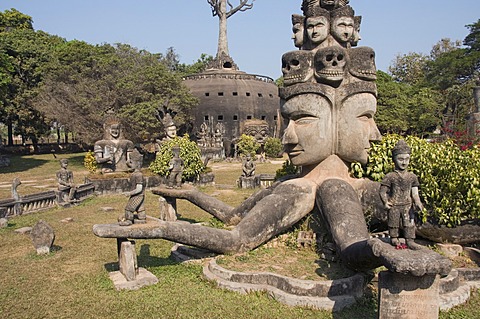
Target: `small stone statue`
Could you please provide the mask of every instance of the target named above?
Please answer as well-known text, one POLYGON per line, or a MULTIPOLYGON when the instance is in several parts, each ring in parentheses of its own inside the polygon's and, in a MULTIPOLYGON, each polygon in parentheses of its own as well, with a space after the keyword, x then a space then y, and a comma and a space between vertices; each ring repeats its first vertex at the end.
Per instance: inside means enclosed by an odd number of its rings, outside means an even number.
POLYGON ((74 182, 73 173, 72 171, 68 169, 68 159, 61 159, 60 162, 61 168, 56 174, 57 179, 58 183, 58 190, 62 192, 68 193, 68 202, 75 202, 75 196, 77 188, 74 182))
POLYGON ((256 165, 252 158, 250 154, 249 153, 246 157, 246 159, 243 164, 242 171, 242 177, 253 177, 255 174, 256 165))
POLYGON ((146 223, 146 214, 144 206, 145 192, 146 182, 141 171, 141 169, 143 162, 143 157, 137 149, 134 149, 130 156, 129 165, 134 171, 130 177, 130 181, 131 185, 135 185, 135 187, 132 191, 125 194, 129 199, 125 208, 125 214, 119 217, 119 225, 124 226, 129 226, 133 223, 140 224, 146 223), (135 211, 138 214, 135 217, 135 211))
POLYGON ((183 159, 179 156, 180 151, 180 147, 174 147, 173 149, 172 147, 173 154, 173 158, 170 160, 169 167, 170 172, 169 177, 168 185, 171 189, 173 187, 177 188, 180 188, 182 183, 182 175, 184 167, 184 163, 183 159))
POLYGON ((407 171, 410 160, 411 149, 404 140, 400 140, 395 146, 392 151, 392 155, 395 166, 395 170, 384 177, 381 183, 380 191, 380 195, 385 207, 388 211, 388 228, 392 245, 397 247, 397 249, 404 249, 408 248, 416 250, 422 247, 414 242, 415 236, 415 224, 411 213, 412 205, 412 201, 418 209, 423 210, 424 208, 421 202, 418 189, 419 183, 417 176, 414 173, 407 171), (403 230, 403 235, 407 244, 401 244, 399 239, 401 227, 403 230))

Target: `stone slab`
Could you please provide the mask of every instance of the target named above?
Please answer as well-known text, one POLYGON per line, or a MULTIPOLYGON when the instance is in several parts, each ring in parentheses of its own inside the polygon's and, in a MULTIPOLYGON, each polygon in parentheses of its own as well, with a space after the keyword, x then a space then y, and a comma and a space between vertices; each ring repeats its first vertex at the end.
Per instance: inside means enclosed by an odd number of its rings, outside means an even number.
POLYGON ((151 285, 158 283, 158 278, 146 269, 139 267, 138 269, 138 273, 134 281, 128 281, 123 275, 120 271, 110 272, 109 276, 117 290, 137 290, 143 287, 151 285))
POLYGON ((440 298, 439 297, 439 276, 431 275, 427 275, 420 277, 389 272, 390 271, 383 271, 379 273, 379 319, 438 319, 440 298))

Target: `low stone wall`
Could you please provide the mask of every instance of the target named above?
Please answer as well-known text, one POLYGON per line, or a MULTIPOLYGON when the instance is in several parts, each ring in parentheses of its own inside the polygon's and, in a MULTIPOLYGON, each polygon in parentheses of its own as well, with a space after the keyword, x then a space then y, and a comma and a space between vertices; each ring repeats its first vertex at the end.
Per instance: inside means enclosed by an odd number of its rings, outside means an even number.
MULTIPOLYGON (((95 189, 95 194, 100 195, 119 194, 127 192, 132 190, 136 185, 131 185, 129 177, 119 178, 109 178, 107 177, 103 179, 87 179, 88 182, 94 185, 95 189)), ((158 176, 149 176, 145 177, 146 181, 146 187, 149 188, 156 187, 166 182, 164 177, 158 176)))
MULTIPOLYGON (((52 191, 43 192, 22 196, 17 200, 12 198, 8 199, 0 200, 0 218, 32 213, 48 209, 55 207, 63 202, 61 192, 52 190, 52 191)), ((78 185, 76 196, 76 200, 82 200, 94 195, 94 185, 90 183, 78 185)))

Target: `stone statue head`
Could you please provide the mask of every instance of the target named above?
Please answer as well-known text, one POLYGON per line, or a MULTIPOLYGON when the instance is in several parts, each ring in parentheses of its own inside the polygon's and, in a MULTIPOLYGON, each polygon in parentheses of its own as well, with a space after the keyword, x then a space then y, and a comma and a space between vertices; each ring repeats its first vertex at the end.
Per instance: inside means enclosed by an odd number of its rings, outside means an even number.
POLYGON ((305 50, 298 50, 285 53, 282 57, 282 70, 284 81, 284 86, 289 86, 298 83, 309 82, 313 80, 314 73, 313 66, 313 52, 305 50))
POLYGON ((329 46, 331 47, 322 48, 317 51, 314 58, 315 77, 319 83, 324 83, 335 87, 339 85, 343 80, 345 76, 348 60, 348 56, 345 49, 341 47, 335 46, 329 46))
POLYGON ((337 143, 335 153, 343 160, 350 163, 356 161, 366 165, 371 141, 377 141, 381 139, 381 135, 374 120, 374 116, 376 112, 377 99, 373 93, 360 91, 349 96, 338 106, 337 117, 337 143))
POLYGON ((361 26, 362 16, 355 16, 354 19, 354 30, 352 38, 350 42, 351 42, 351 46, 357 46, 359 41, 361 40, 360 29, 361 26))
POLYGON ((375 81, 377 77, 376 74, 377 71, 375 61, 375 52, 372 48, 368 47, 359 47, 348 50, 349 56, 349 71, 351 75, 362 80, 369 81, 375 81))
POLYGON ((60 159, 60 166, 63 168, 67 168, 68 164, 68 159, 62 158, 64 159, 60 159))
POLYGON ((349 6, 344 6, 331 12, 331 34, 341 45, 345 45, 353 39, 355 29, 354 10, 349 6))
POLYGON ((313 47, 316 47, 325 41, 328 37, 330 33, 330 14, 328 11, 321 8, 316 8, 315 10, 311 10, 306 18, 305 22, 305 26, 306 32, 308 39, 313 47))
POLYGON ((250 120, 246 120, 246 121, 242 123, 242 134, 243 134, 254 137, 257 143, 264 145, 267 138, 269 134, 269 126, 267 121, 256 119, 252 119, 250 120))
POLYGON ((295 47, 300 48, 303 46, 304 40, 304 27, 305 17, 301 15, 295 14, 293 14, 292 17, 292 33, 293 31, 292 38, 295 47))
POLYGON ((296 95, 287 100, 282 100, 281 109, 281 113, 287 125, 282 138, 284 149, 293 164, 299 166, 313 166, 318 164, 334 153, 334 141, 332 115, 332 105, 328 98, 319 93, 306 93, 304 94, 296 95))
POLYGON ((404 140, 399 140, 396 144, 394 148, 392 150, 392 157, 395 165, 395 169, 400 170, 402 171, 407 169, 408 166, 410 161, 411 149, 408 145, 404 140))

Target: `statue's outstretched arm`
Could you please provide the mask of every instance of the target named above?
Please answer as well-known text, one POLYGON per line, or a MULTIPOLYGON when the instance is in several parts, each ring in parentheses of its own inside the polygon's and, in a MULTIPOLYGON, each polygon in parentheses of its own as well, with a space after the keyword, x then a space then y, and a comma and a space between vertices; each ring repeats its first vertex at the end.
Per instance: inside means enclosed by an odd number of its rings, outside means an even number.
POLYGON ((264 243, 276 235, 286 231, 303 217, 312 211, 315 201, 315 185, 306 181, 300 181, 300 183, 284 183, 280 185, 270 194, 264 197, 250 210, 236 227, 232 230, 218 229, 181 221, 167 222, 158 220, 149 222, 145 225, 120 226, 116 224, 94 225, 93 230, 94 234, 100 237, 111 238, 139 238, 148 239, 161 238, 222 253, 231 253, 247 251, 255 248, 264 243))
POLYGON ((268 188, 258 191, 248 198, 237 207, 235 208, 221 201, 216 198, 201 192, 194 188, 187 188, 184 185, 182 189, 174 189, 163 187, 152 189, 152 193, 162 196, 183 199, 187 200, 199 207, 220 220, 227 225, 237 225, 242 219, 246 213, 252 209, 259 200, 272 193, 274 188, 279 184, 277 183, 268 188))

